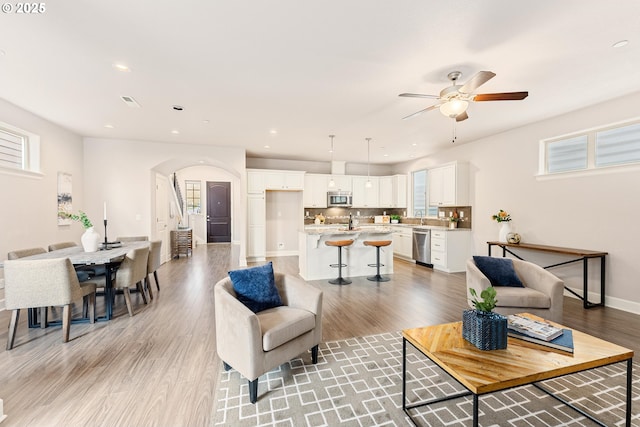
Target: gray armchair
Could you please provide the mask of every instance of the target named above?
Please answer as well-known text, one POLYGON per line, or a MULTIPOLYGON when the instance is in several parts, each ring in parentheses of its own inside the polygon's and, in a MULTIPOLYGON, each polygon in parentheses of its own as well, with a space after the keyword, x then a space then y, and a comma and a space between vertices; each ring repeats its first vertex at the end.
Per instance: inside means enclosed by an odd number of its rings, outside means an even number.
POLYGON ((278 273, 274 273, 277 288, 284 305, 259 312, 254 313, 238 300, 230 278, 226 277, 215 285, 215 310, 217 353, 224 363, 225 369, 234 368, 249 381, 249 395, 251 403, 256 403, 257 397, 258 377, 287 361, 311 349, 313 364, 317 363, 318 345, 322 339, 322 291, 294 277, 278 273))
POLYGON ((89 282, 79 283, 76 273, 71 262, 68 258, 60 258, 56 259, 30 260, 9 260, 4 263, 5 277, 5 301, 7 310, 13 310, 9 328, 7 344, 7 351, 13 348, 20 310, 23 309, 52 306, 63 306, 62 323, 63 341, 68 343, 71 317, 71 303, 78 300, 82 300, 85 296, 89 296, 89 319, 92 324, 95 319, 95 283, 89 282))
POLYGON ((157 273, 157 269, 161 266, 161 251, 162 241, 160 240, 150 241, 149 255, 148 258, 147 271, 147 275, 145 278, 145 286, 148 290, 150 298, 153 299, 153 293, 151 287, 151 281, 149 277, 152 273, 155 280, 157 290, 160 290, 157 273))
MULTIPOLYGON (((531 313, 552 321, 562 323, 564 282, 553 274, 541 267, 533 263, 512 258, 514 268, 524 287, 495 286, 498 301, 495 311, 501 314, 507 315, 525 312, 531 313)), ((479 295, 485 289, 491 285, 489 280, 478 268, 473 259, 468 259, 466 266, 467 299, 469 306, 473 307, 468 289, 473 287, 479 295)))

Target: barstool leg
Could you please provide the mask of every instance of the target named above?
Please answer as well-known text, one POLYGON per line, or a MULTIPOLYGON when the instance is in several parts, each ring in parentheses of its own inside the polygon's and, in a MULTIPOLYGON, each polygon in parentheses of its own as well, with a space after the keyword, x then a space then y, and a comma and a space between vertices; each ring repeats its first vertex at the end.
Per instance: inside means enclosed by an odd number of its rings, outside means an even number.
POLYGON ((381 262, 380 261, 380 246, 376 246, 376 274, 375 276, 367 277, 367 280, 381 282, 385 282, 391 280, 387 277, 385 277, 381 276, 380 271, 381 262))
POLYGON ((329 283, 339 285, 345 285, 353 283, 349 280, 342 277, 342 271, 341 273, 342 267, 342 247, 338 245, 338 261, 339 277, 336 279, 329 280, 329 283))

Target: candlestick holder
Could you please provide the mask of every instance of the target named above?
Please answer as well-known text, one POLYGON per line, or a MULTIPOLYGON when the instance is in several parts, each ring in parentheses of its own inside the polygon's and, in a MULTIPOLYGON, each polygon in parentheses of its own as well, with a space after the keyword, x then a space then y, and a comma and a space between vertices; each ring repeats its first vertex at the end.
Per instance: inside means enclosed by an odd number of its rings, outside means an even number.
POLYGON ((117 241, 110 242, 108 241, 107 232, 107 223, 108 225, 107 219, 104 219, 104 231, 105 229, 104 236, 104 241, 101 245, 102 249, 105 250, 121 246, 121 242, 117 241))

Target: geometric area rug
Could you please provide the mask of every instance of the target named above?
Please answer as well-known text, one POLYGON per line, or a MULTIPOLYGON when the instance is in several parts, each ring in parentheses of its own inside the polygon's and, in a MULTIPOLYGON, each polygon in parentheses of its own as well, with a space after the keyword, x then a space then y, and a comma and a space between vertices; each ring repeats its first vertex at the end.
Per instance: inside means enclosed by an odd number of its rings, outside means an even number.
MULTIPOLYGON (((310 353, 305 353, 260 377, 258 387, 258 402, 254 405, 249 402, 247 380, 234 370, 226 372, 222 369, 218 381, 214 425, 227 426, 294 426, 414 426, 402 409, 402 339, 400 331, 329 342, 320 344, 317 365, 312 365, 310 353)), ((479 425, 484 426, 542 427, 551 426, 595 426, 593 422, 531 385, 479 396, 479 425)), ((625 418, 626 362, 607 366, 542 382, 543 386, 610 426, 623 426, 625 418)), ((408 399, 417 402, 453 394, 464 390, 459 384, 412 347, 407 345, 408 399)), ((417 426, 470 426, 472 421, 472 398, 468 396, 410 410, 417 426)), ((640 367, 634 363, 632 386, 632 425, 640 427, 640 367)))

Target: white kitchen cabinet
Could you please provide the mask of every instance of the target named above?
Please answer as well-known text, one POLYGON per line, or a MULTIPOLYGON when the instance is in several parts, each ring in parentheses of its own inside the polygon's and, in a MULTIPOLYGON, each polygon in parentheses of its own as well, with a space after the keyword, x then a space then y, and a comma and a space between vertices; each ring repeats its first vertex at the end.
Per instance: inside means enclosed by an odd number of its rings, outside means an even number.
POLYGON ((454 162, 442 166, 430 169, 428 173, 429 189, 429 206, 465 206, 469 204, 469 169, 467 163, 459 162, 454 162))
POLYGON ((286 171, 270 171, 268 172, 264 172, 265 180, 265 189, 268 190, 303 191, 304 187, 304 172, 286 171))
POLYGON ((265 181, 263 172, 255 170, 247 170, 247 190, 249 194, 264 194, 265 188, 265 181))
POLYGON ((394 256, 400 256, 408 259, 412 259, 412 229, 404 227, 393 227, 393 242, 394 256))
POLYGON ((434 269, 444 271, 450 273, 466 271, 466 260, 471 257, 471 234, 470 230, 456 229, 458 230, 431 230, 431 263, 434 269))
POLYGON ((349 192, 353 191, 352 180, 352 176, 348 175, 324 175, 328 177, 327 179, 327 186, 326 191, 345 191, 349 192), (334 183, 334 187, 329 187, 329 182, 333 177, 334 183))
POLYGON ((379 208, 379 177, 353 176, 352 178, 353 192, 353 198, 352 202, 354 208, 379 208), (371 187, 367 189, 366 184, 369 179, 371 183, 371 187))
POLYGON ((393 181, 393 177, 389 176, 379 177, 379 207, 390 208, 394 207, 393 181))
POLYGON ((388 208, 407 208, 407 179, 406 175, 395 175, 393 176, 385 176, 379 177, 379 207, 388 208))
POLYGON ((264 261, 266 256, 266 201, 264 195, 250 194, 248 198, 247 214, 248 222, 247 258, 257 261, 264 261))
POLYGON ((329 177, 328 175, 320 174, 305 174, 304 181, 303 204, 305 208, 327 208, 327 192, 329 177))

